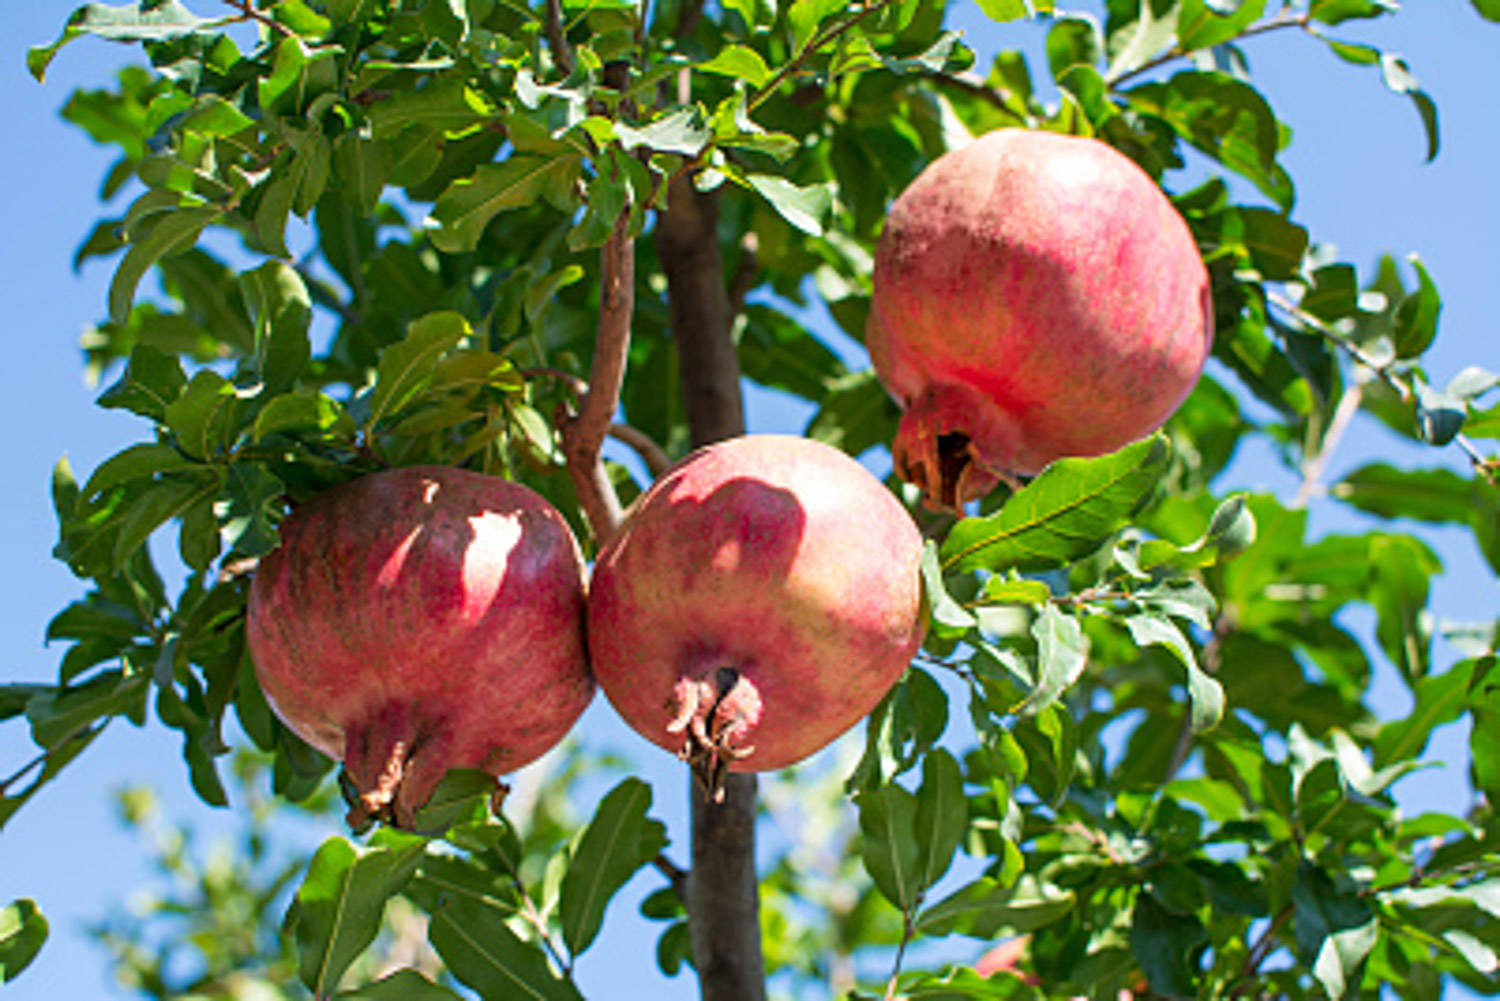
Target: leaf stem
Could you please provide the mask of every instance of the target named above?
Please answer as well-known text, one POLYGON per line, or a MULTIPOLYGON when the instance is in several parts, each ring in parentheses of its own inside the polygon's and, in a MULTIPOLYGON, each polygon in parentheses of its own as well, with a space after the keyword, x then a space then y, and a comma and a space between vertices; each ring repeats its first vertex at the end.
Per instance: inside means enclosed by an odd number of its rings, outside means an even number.
POLYGON ((906 910, 903 914, 903 935, 896 954, 891 973, 884 996, 884 1001, 894 1001, 897 995, 898 981, 909 945, 915 935, 914 913, 906 910))
POLYGON ((782 66, 771 79, 748 100, 746 114, 752 113, 774 93, 784 81, 796 73, 812 54, 857 25, 865 18, 891 5, 896 0, 877 0, 866 5, 841 21, 813 34, 792 59, 782 66))

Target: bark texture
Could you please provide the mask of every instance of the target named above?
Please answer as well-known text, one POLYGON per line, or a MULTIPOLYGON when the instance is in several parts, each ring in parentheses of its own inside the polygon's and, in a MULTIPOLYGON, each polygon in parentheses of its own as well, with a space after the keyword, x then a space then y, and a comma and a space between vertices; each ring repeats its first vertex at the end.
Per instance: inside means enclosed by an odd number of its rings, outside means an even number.
MULTIPOLYGON (((671 328, 678 357, 691 441, 695 447, 745 433, 737 352, 731 338, 732 310, 717 234, 716 197, 697 192, 688 177, 678 177, 668 191, 668 210, 659 217, 656 234, 657 252, 667 278, 671 328)), ((692 864, 686 889, 693 953, 703 1001, 765 1001, 765 973, 758 913, 758 879, 755 863, 756 778, 752 775, 729 774, 721 803, 709 800, 695 781, 691 786, 692 864)))

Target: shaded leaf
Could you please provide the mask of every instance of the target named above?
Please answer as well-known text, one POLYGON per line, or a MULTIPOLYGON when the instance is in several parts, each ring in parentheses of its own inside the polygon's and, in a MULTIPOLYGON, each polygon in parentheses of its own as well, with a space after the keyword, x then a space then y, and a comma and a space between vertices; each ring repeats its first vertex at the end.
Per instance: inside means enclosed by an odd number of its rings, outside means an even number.
POLYGON ((1062 918, 1072 910, 1076 902, 1075 894, 1041 882, 1031 875, 1025 875, 1013 885, 1006 885, 984 876, 922 911, 916 922, 917 928, 926 935, 943 936, 956 933, 983 939, 993 939, 1005 934, 1018 934, 1042 928, 1062 918))
POLYGON ((0 983, 8 983, 15 979, 32 961, 48 937, 48 922, 31 899, 21 898, 0 909, 0 983))
POLYGON ((951 754, 942 748, 934 748, 924 758, 922 782, 917 792, 914 834, 917 847, 917 880, 923 892, 934 885, 948 870, 954 854, 968 830, 968 808, 961 769, 951 754))
POLYGON ((646 817, 653 797, 650 786, 640 779, 626 778, 604 797, 572 854, 559 891, 559 913, 564 940, 574 957, 585 951, 597 936, 608 902, 641 867, 651 862, 668 843, 664 824, 646 817))
POLYGON ((553 973, 540 946, 523 940, 505 923, 503 912, 462 899, 450 899, 433 915, 429 930, 429 938, 453 975, 487 999, 531 999, 535 1001, 582 1001, 582 996, 570 980, 561 979, 553 973))
POLYGON ((916 797, 906 789, 893 783, 862 791, 857 801, 862 842, 861 849, 865 867, 881 894, 903 912, 910 913, 916 907, 923 887, 919 846, 914 836, 917 807, 916 797))
POLYGON ((414 969, 402 969, 367 985, 339 993, 333 997, 347 1001, 461 1001, 461 996, 447 987, 434 983, 414 969))

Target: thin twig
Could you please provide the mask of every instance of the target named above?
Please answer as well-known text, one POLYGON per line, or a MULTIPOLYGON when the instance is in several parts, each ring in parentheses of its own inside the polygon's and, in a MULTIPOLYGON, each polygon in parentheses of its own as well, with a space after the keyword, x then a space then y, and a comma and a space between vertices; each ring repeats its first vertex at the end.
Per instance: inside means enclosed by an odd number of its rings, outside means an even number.
POLYGON ((746 114, 752 113, 776 91, 781 84, 796 73, 811 55, 857 25, 865 18, 891 5, 896 0, 878 0, 868 4, 841 21, 820 32, 816 32, 802 47, 793 58, 781 67, 774 76, 753 95, 747 103, 746 114))
MULTIPOLYGON (((1310 313, 1284 296, 1268 291, 1267 302, 1286 313, 1307 329, 1312 331, 1380 378, 1398 397, 1403 403, 1413 403, 1417 397, 1416 390, 1406 380, 1391 369, 1389 363, 1380 362, 1373 358, 1358 345, 1338 335, 1320 318, 1310 313)), ((1485 455, 1467 436, 1460 433, 1453 436, 1452 443, 1458 446, 1481 475, 1491 478, 1496 461, 1485 455)))
POLYGON ((1249 950, 1240 970, 1240 982, 1231 990, 1230 998, 1241 997, 1253 990, 1260 966, 1275 948, 1277 935, 1291 919, 1295 909, 1289 904, 1279 912, 1249 950))
POLYGON ((915 934, 915 926, 912 912, 908 911, 903 913, 903 935, 895 959, 884 997, 885 1001, 895 1001, 899 977, 902 967, 906 951, 915 934))
POLYGON ((672 460, 665 450, 657 442, 644 432, 628 424, 616 422, 610 425, 608 435, 627 445, 638 454, 645 464, 653 479, 658 478, 671 466, 672 460))
POLYGON ((690 877, 689 871, 681 868, 664 854, 658 854, 653 861, 653 865, 662 875, 666 877, 673 892, 685 908, 688 901, 688 881, 690 877))
POLYGON ((634 300, 634 248, 627 231, 628 214, 622 213, 601 252, 601 298, 596 339, 587 392, 582 398, 578 412, 563 423, 562 445, 571 478, 597 542, 603 544, 615 532, 621 517, 620 505, 603 463, 601 449, 619 402, 628 352, 634 300))
MULTIPOLYGON (((1250 25, 1240 31, 1232 41, 1238 41, 1258 35, 1291 27, 1311 30, 1311 14, 1288 9, 1278 15, 1250 25)), ((1115 75, 1106 75, 1105 82, 1110 89, 1117 89, 1123 84, 1175 60, 1187 57, 1192 50, 1184 49, 1179 45, 1126 72, 1115 75)))
POLYGON ((1289 505, 1292 510, 1304 508, 1319 488, 1319 483, 1328 463, 1359 409, 1363 398, 1364 382, 1357 379, 1341 398, 1318 451, 1303 463, 1303 479, 1297 493, 1289 505))
POLYGON ((261 12, 255 8, 253 0, 223 0, 228 6, 239 12, 241 20, 252 20, 275 32, 279 33, 285 37, 290 37, 296 34, 293 30, 261 12))

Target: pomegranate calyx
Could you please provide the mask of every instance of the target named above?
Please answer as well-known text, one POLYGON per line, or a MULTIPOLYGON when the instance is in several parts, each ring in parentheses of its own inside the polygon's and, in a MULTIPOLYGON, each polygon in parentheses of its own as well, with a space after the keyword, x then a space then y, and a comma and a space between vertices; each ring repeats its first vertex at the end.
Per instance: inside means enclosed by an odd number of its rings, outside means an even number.
POLYGON ((759 721, 762 709, 761 697, 753 682, 733 667, 720 667, 711 678, 682 677, 677 683, 668 706, 673 715, 667 726, 668 733, 684 733, 684 741, 677 756, 688 763, 706 796, 713 802, 723 802, 724 782, 731 762, 745 759, 754 753, 754 746, 745 743, 759 721))

